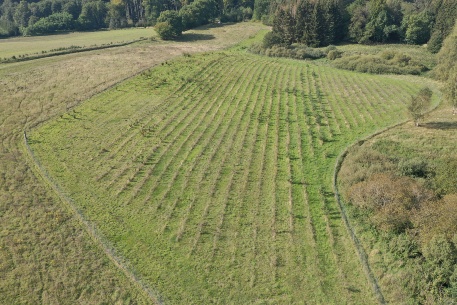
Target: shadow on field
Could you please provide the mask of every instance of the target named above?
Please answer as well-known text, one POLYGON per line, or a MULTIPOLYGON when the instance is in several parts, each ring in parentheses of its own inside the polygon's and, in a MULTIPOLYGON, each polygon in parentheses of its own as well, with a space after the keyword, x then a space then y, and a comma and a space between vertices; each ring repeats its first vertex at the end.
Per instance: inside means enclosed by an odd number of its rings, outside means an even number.
POLYGON ((177 41, 186 42, 199 41, 206 40, 210 40, 215 39, 215 36, 211 34, 190 33, 183 33, 183 35, 177 39, 177 41))
POLYGON ((427 123, 422 125, 422 126, 429 129, 437 129, 446 130, 457 129, 457 122, 431 122, 427 123))

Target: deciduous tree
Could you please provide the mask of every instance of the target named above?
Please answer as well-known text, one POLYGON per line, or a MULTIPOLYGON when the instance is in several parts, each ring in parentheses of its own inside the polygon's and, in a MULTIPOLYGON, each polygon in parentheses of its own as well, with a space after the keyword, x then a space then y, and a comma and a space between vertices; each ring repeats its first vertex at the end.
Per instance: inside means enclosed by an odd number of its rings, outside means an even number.
POLYGON ((425 116, 426 112, 430 109, 431 103, 432 91, 428 88, 424 88, 415 96, 411 96, 411 101, 407 108, 410 114, 413 119, 416 126, 420 126, 420 122, 425 116))

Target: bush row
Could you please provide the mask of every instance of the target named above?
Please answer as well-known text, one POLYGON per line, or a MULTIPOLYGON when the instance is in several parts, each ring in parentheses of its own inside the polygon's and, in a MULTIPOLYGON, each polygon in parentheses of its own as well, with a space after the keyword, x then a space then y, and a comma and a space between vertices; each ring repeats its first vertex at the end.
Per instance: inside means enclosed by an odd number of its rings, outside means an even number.
POLYGON ((380 74, 407 74, 418 75, 428 70, 427 67, 420 63, 414 60, 409 56, 405 54, 392 51, 385 51, 376 55, 359 55, 345 56, 334 61, 333 65, 338 68, 343 69, 365 73, 380 74))

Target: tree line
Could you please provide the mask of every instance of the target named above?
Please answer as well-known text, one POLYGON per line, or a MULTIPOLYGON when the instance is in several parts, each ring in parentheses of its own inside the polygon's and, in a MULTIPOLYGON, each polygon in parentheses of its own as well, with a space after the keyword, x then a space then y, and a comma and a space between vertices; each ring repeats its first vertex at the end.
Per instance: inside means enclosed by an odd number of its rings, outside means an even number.
POLYGON ((309 46, 318 47, 345 41, 367 44, 374 43, 391 43, 428 44, 429 50, 435 53, 439 51, 444 40, 450 33, 457 17, 457 1, 453 0, 299 0, 295 2, 285 2, 275 5, 271 4, 270 10, 274 11, 272 40, 287 45, 294 43, 303 43, 309 46))
POLYGON ((21 35, 40 35, 60 31, 83 30, 94 30, 104 28, 121 28, 131 26, 152 26, 159 22, 160 13, 167 11, 173 11, 179 14, 183 21, 183 28, 186 29, 206 23, 218 17, 222 21, 240 21, 252 18, 254 6, 254 1, 248 0, 137 0, 24 0, 17 1, 13 0, 0 0, 0 37, 5 37, 21 35))

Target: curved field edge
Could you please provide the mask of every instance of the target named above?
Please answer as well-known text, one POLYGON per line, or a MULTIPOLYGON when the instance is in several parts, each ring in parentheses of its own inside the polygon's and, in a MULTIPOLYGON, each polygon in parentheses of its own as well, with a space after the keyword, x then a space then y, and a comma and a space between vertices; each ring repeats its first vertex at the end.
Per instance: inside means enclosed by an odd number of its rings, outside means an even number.
POLYGON ((213 36, 211 40, 179 42, 175 43, 143 42, 121 47, 23 62, 0 65, 0 219, 0 304, 72 304, 76 303, 93 304, 147 304, 151 303, 106 256, 93 241, 74 216, 64 207, 55 193, 40 178, 30 166, 23 151, 23 130, 66 112, 77 104, 123 79, 186 52, 190 53, 223 48, 248 38, 264 27, 258 24, 245 23, 197 29, 191 33, 213 36))
POLYGON ((29 146, 26 132, 24 132, 23 150, 22 150, 27 160, 30 165, 30 169, 35 173, 36 177, 40 177, 45 184, 57 195, 66 208, 69 213, 73 215, 79 224, 86 232, 90 237, 94 243, 106 256, 113 265, 122 272, 127 279, 143 294, 143 298, 147 299, 155 304, 161 304, 160 297, 149 287, 142 282, 126 264, 120 257, 116 255, 112 247, 108 246, 106 241, 102 240, 94 227, 86 220, 82 214, 70 199, 59 189, 57 185, 47 173, 39 164, 29 146))
MULTIPOLYGON (((377 131, 365 137, 361 138, 349 145, 341 152, 336 161, 333 176, 333 189, 336 201, 341 212, 343 221, 347 229, 348 233, 353 241, 367 277, 370 282, 380 304, 386 304, 386 301, 377 279, 371 267, 367 253, 361 241, 357 236, 356 230, 351 223, 351 220, 347 213, 345 204, 341 198, 341 196, 338 184, 338 178, 342 166, 352 147, 363 144, 364 142, 374 138, 379 135, 403 125, 411 121, 412 120, 407 119, 403 121, 377 131)), ((434 88, 434 94, 439 95, 433 100, 432 108, 427 111, 430 113, 437 109, 441 104, 442 96, 441 98, 441 93, 438 89, 439 85, 433 81, 430 80, 424 81, 424 85, 434 88)))
POLYGON ((184 59, 131 80, 85 103, 74 111, 33 131, 31 145, 40 161, 75 201, 83 212, 143 277, 172 303, 180 301, 252 302, 261 300, 273 302, 298 302, 302 300, 331 303, 366 303, 375 300, 365 280, 351 241, 346 234, 332 191, 332 175, 336 157, 346 144, 405 117, 405 102, 421 85, 385 77, 375 77, 340 71, 301 62, 269 59, 235 52, 225 52, 184 59), (204 67, 194 72, 196 62, 204 67))

